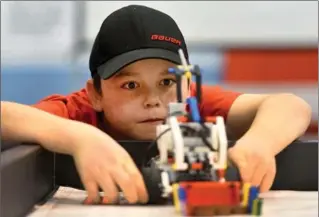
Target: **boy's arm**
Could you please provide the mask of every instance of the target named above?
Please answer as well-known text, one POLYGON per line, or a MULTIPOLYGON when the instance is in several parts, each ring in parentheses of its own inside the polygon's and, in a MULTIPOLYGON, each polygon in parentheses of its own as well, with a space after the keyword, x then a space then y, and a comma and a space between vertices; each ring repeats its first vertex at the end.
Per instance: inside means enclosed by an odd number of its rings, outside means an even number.
POLYGON ((9 102, 1 102, 1 135, 3 140, 11 140, 27 142, 34 142, 40 144, 45 148, 53 152, 68 154, 73 156, 78 171, 82 182, 88 192, 88 200, 93 201, 98 197, 99 187, 108 195, 104 198, 109 202, 116 201, 118 194, 117 185, 123 191, 128 201, 132 203, 141 202, 145 203, 148 199, 146 188, 142 176, 128 153, 109 136, 96 128, 84 123, 70 120, 60 117, 30 106, 9 102))
POLYGON ((71 134, 66 132, 65 128, 74 128, 71 126, 81 124, 76 122, 65 119, 33 107, 12 102, 7 102, 1 101, 1 136, 3 140, 6 140, 22 142, 32 142, 40 144, 45 148, 51 151, 60 153, 71 154, 75 148, 73 143, 68 141, 71 134))
POLYGON ((258 146, 262 145, 270 147, 272 151, 275 155, 300 136, 303 135, 309 125, 311 118, 311 108, 304 100, 292 94, 277 94, 271 95, 249 94, 241 94, 234 102, 229 112, 227 120, 227 126, 233 134, 240 138, 237 143, 247 143, 258 146))

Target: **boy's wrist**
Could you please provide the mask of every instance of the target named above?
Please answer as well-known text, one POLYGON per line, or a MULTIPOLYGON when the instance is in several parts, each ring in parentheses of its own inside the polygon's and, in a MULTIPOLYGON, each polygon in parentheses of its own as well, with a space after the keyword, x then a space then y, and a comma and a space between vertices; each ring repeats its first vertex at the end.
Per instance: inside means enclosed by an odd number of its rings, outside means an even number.
POLYGON ((81 123, 77 121, 69 120, 65 120, 66 122, 66 128, 60 132, 61 136, 61 139, 60 144, 62 144, 65 150, 66 154, 72 155, 73 156, 80 147, 82 143, 81 143, 79 138, 81 135, 82 137, 84 133, 89 133, 80 129, 84 127, 81 125, 86 125, 83 123, 81 123))
POLYGON ((238 146, 240 146, 252 149, 259 149, 265 151, 265 154, 270 154, 274 156, 275 156, 274 145, 275 147, 275 141, 271 139, 267 139, 267 137, 265 136, 255 136, 249 135, 247 134, 238 140, 235 145, 238 146))
POLYGON ((75 141, 76 134, 74 128, 76 128, 75 124, 72 122, 76 122, 75 121, 64 119, 57 117, 58 118, 53 120, 53 119, 43 126, 41 131, 38 132, 36 138, 38 143, 39 143, 50 151, 60 153, 72 155, 76 149, 78 144, 75 141))

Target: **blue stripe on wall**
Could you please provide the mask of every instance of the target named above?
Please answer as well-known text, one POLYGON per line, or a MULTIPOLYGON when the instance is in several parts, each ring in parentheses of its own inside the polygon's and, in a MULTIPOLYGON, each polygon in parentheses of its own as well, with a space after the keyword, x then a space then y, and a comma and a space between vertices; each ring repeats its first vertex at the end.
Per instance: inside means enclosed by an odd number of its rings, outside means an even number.
POLYGON ((77 73, 71 73, 71 68, 67 66, 55 66, 50 65, 46 66, 5 66, 1 68, 1 100, 13 101, 25 104, 32 104, 49 95, 54 94, 67 94, 77 90, 84 87, 86 81, 89 77, 89 73, 83 73, 85 72, 77 73))

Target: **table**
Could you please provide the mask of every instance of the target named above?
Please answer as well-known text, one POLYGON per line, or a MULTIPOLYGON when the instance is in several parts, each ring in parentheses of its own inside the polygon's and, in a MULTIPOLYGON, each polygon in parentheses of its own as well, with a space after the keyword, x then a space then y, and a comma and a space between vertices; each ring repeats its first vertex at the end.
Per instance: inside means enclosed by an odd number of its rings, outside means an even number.
MULTIPOLYGON (((35 204, 43 202, 53 192, 56 186, 71 187, 79 189, 83 189, 74 164, 72 157, 67 155, 54 154, 45 150, 40 146, 36 144, 17 143, 3 145, 1 151, 0 163, 1 173, 1 193, 0 216, 10 217, 25 216, 35 204)), ((275 181, 271 189, 275 190, 318 191, 318 140, 313 141, 296 141, 276 156, 277 168, 277 173, 275 181)), ((145 152, 149 146, 149 142, 133 141, 127 141, 121 144, 135 159, 143 159, 139 156, 145 156, 145 152)), ((58 207, 62 206, 62 212, 59 207, 57 210, 51 210, 49 216, 65 216, 65 210, 71 210, 70 213, 74 213, 74 208, 67 209, 69 203, 64 204, 59 202, 54 207, 58 207)), ((123 212, 130 216, 134 210, 141 207, 130 207, 133 211, 128 209, 120 210, 115 206, 116 210, 112 212, 111 207, 107 207, 111 215, 123 212)), ((76 209, 85 209, 79 215, 90 216, 93 208, 91 206, 87 212, 87 207, 82 207, 78 206, 80 202, 76 200, 76 209)), ((141 212, 151 213, 148 215, 156 215, 157 208, 152 211, 153 207, 143 208, 141 212)), ((161 207, 161 213, 168 209, 168 215, 174 215, 172 207, 161 207)), ((51 200, 46 204, 53 204, 51 200)), ((55 195, 55 202, 58 195, 55 195)), ((293 205, 294 208, 299 205, 293 205)))
MULTIPOLYGON (((172 205, 170 206, 132 206, 90 205, 90 206, 81 204, 85 198, 86 194, 84 191, 66 187, 61 187, 52 198, 43 205, 39 206, 35 206, 34 211, 29 214, 28 217, 66 217, 64 216, 73 217, 93 217, 106 216, 111 217, 115 216, 128 217, 160 217, 167 216, 174 217, 180 216, 175 211, 172 205)), ((316 191, 307 192, 287 191, 273 191, 261 195, 264 199, 263 216, 270 217, 281 217, 285 216, 294 217, 318 217, 318 192, 316 191)))

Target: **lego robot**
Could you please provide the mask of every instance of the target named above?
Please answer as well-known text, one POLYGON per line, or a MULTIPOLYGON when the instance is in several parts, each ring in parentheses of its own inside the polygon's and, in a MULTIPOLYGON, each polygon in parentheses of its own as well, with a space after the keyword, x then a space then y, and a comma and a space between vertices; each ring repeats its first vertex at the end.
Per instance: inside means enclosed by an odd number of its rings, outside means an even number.
POLYGON ((262 207, 262 201, 258 196, 258 188, 238 181, 229 181, 225 179, 225 174, 228 164, 227 151, 228 143, 224 121, 223 117, 201 117, 198 106, 201 101, 201 75, 198 65, 188 65, 181 49, 179 52, 182 64, 168 70, 175 74, 177 79, 177 102, 169 104, 169 114, 165 124, 157 126, 157 145, 159 152, 159 157, 155 165, 160 169, 161 177, 162 197, 172 197, 176 211, 186 216, 201 215, 201 216, 210 215, 249 214, 260 215, 262 207), (184 102, 181 87, 184 77, 190 82, 194 74, 196 78, 196 97, 188 97, 184 102))

